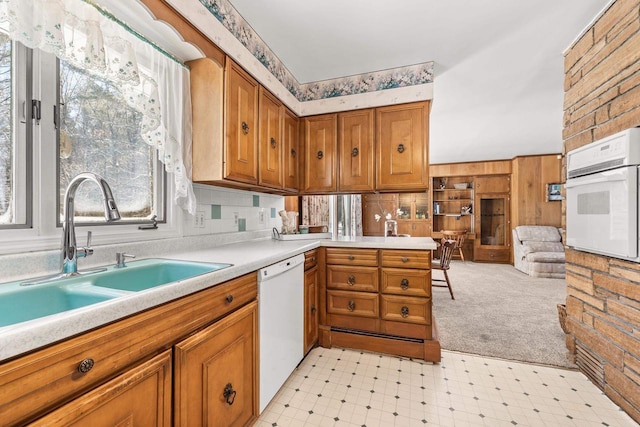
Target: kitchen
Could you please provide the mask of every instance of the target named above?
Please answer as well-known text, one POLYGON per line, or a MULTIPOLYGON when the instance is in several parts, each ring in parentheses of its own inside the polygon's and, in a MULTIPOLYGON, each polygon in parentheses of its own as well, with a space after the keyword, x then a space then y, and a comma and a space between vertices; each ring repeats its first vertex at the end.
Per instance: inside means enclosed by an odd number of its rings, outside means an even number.
MULTIPOLYGON (((222 188, 196 185, 194 190, 200 206, 196 205, 194 217, 185 216, 177 226, 183 228, 184 236, 194 236, 206 233, 227 233, 212 237, 216 244, 228 243, 240 239, 265 237, 261 230, 269 230, 278 224, 276 213, 282 208, 282 200, 280 196, 268 194, 229 190, 222 188), (245 230, 246 234, 238 237, 228 232, 245 230)), ((84 260, 86 266, 109 265, 115 257, 115 251, 124 250, 141 258, 163 254, 163 247, 172 249, 165 252, 178 253, 191 249, 196 249, 193 240, 181 239, 177 231, 163 227, 161 222, 159 231, 152 237, 157 240, 154 248, 139 242, 142 236, 157 232, 141 230, 117 240, 109 240, 107 227, 94 227, 98 245, 92 258, 80 259, 81 264, 84 260), (120 244, 127 241, 132 242, 126 245, 120 244), (108 249, 100 251, 107 244, 108 249), (165 239, 160 239, 163 232, 165 239)), ((48 243, 31 243, 18 239, 26 252, 42 247, 50 250, 44 258, 36 253, 19 253, 7 256, 3 261, 3 272, 12 277, 31 277, 36 273, 46 273, 55 272, 57 268, 57 253, 53 248, 57 246, 54 242, 60 238, 53 225, 54 232, 48 243)), ((258 269, 291 255, 295 255, 296 250, 285 250, 279 257, 271 255, 261 262, 216 273, 223 280, 233 273, 238 275, 258 269)), ((290 92, 273 90, 284 102, 292 96, 290 92)), ((246 258, 243 254, 234 254, 234 259, 225 258, 232 264, 238 264, 238 260, 246 258)), ((203 37, 201 33, 192 32, 182 37, 196 40, 203 37)), ((249 71, 257 75, 266 72, 256 67, 254 71, 249 65, 249 71)), ((215 58, 220 53, 208 46, 211 55, 206 55, 215 58)), ((212 123, 215 132, 219 133, 222 127, 212 123)), ((211 121, 222 120, 221 116, 213 115, 211 121)), ((199 243, 204 249, 212 241, 199 243)), ((167 13, 165 9, 160 8, 155 14, 167 13)), ((167 210, 176 209, 172 204, 168 202, 167 210)), ((223 91, 216 91, 213 95, 220 97, 223 91)), ((42 109, 42 114, 52 114, 49 110, 42 109)), ((214 72, 220 73, 222 68, 218 67, 214 72)), ((429 90, 429 83, 425 83, 425 90, 429 90)), ((271 248, 262 248, 268 252, 271 248)), ((251 188, 252 184, 248 184, 247 188, 251 188)))

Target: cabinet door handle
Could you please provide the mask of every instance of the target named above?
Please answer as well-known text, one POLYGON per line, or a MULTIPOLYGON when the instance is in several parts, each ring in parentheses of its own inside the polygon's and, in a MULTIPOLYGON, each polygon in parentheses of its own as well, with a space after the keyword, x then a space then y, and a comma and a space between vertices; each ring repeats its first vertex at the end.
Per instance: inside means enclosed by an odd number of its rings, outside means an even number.
POLYGON ((348 259, 352 261, 356 258, 352 255, 349 255, 348 258, 348 259))
POLYGON ((227 404, 232 405, 233 405, 236 396, 236 392, 233 388, 232 384, 228 382, 224 389, 223 393, 223 397, 225 398, 227 404))
POLYGON ((234 298, 233 299, 233 295, 229 295, 226 297, 226 301, 228 305, 229 304, 232 303, 234 298))
POLYGON ((403 278, 400 283, 400 287, 404 290, 407 290, 409 287, 409 280, 405 278, 403 278))
POLYGON ((241 126, 243 133, 243 134, 247 135, 248 134, 250 129, 248 124, 247 123, 243 121, 241 125, 241 126))
POLYGON ((356 306, 354 301, 352 300, 351 299, 348 303, 348 307, 347 307, 350 312, 353 312, 355 310, 355 306, 356 306))
POLYGON ((400 144, 397 146, 397 150, 399 153, 403 153, 405 151, 405 147, 404 144, 400 144))
POLYGON ((354 148, 353 148, 351 153, 352 157, 357 157, 359 153, 359 149, 356 147, 354 148))
POLYGON ((312 314, 315 314, 316 313, 316 309, 315 305, 311 305, 311 308, 310 309, 312 314))
POLYGON ((409 308, 407 306, 403 306, 401 309, 401 315, 403 318, 407 318, 409 315, 409 308))
POLYGON ((276 148, 277 144, 277 143, 275 139, 276 138, 271 137, 270 142, 272 148, 276 148))
POLYGON ((294 157, 295 158, 297 154, 295 149, 291 149, 291 157, 294 157))
POLYGON ((324 155, 322 150, 319 150, 317 153, 317 157, 318 159, 322 159, 324 155))
POLYGON ((404 263, 408 262, 410 260, 406 257, 401 257, 401 261, 404 263))
POLYGON ((348 285, 352 286, 356 283, 355 282, 356 279, 354 275, 350 275, 347 281, 348 285))
POLYGON ((88 372, 93 368, 94 364, 95 364, 93 359, 91 358, 84 358, 79 364, 77 368, 77 372, 84 374, 88 372))

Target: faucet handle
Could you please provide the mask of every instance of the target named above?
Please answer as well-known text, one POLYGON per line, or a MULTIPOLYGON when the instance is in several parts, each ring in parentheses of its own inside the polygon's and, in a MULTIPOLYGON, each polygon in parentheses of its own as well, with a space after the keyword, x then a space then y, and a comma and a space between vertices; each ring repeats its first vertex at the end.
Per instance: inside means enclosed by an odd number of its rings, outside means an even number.
POLYGON ((93 249, 91 248, 92 232, 93 231, 88 231, 87 234, 87 243, 85 247, 81 248, 77 248, 76 252, 76 256, 79 257, 86 257, 93 254, 93 249))
POLYGON ((136 256, 131 254, 129 254, 122 252, 117 252, 116 255, 116 267, 119 268, 126 267, 126 258, 136 258, 136 256))

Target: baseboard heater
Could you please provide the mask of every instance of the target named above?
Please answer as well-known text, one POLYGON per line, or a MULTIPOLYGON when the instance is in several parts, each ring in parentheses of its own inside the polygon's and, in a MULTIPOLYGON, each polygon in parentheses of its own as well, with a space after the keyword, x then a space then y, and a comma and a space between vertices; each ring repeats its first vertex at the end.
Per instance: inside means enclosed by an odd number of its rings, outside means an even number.
POLYGON ((381 338, 391 339, 408 342, 417 343, 424 343, 424 339, 413 338, 381 333, 362 330, 346 328, 336 327, 332 327, 330 328, 332 332, 339 332, 365 336, 381 338))

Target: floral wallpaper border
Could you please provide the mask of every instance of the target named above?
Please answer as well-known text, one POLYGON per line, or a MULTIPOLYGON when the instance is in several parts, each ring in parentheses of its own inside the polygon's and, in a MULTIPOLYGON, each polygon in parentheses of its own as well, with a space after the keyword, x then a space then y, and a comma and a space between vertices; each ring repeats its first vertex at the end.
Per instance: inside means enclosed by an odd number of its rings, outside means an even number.
POLYGON ((384 90, 388 89, 433 83, 433 61, 409 66, 334 79, 304 84, 300 84, 253 29, 227 0, 199 0, 202 5, 294 96, 300 102, 317 100, 384 90))

